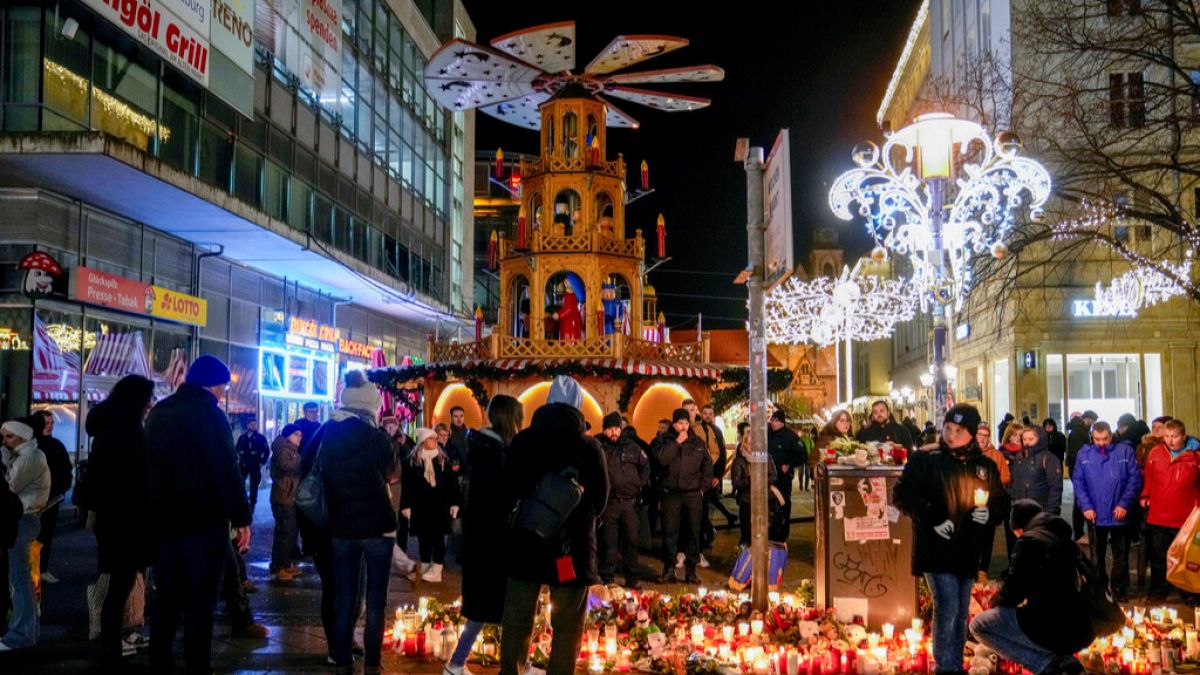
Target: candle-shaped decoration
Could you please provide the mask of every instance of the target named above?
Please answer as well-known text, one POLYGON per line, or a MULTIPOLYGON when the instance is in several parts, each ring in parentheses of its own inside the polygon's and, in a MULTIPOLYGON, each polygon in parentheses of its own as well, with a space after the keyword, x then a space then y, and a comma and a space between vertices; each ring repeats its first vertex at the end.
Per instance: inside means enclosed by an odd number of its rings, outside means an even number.
POLYGON ((527 224, 525 207, 523 205, 519 208, 518 215, 516 242, 516 249, 522 250, 526 249, 527 229, 527 224))
POLYGON ((494 229, 491 233, 489 238, 487 252, 488 268, 493 270, 496 269, 498 262, 498 234, 494 229))
POLYGON ((643 160, 640 167, 641 181, 641 190, 645 191, 649 190, 649 171, 647 162, 643 160))
POLYGON ((974 491, 974 503, 976 507, 983 507, 987 506, 989 495, 988 490, 981 488, 976 488, 974 491))
POLYGON ((503 163, 504 155, 502 149, 498 148, 496 154, 494 171, 496 179, 500 179, 503 174, 503 163))
POLYGON ((750 635, 750 624, 746 622, 739 622, 737 628, 738 626, 738 632, 740 636, 744 637, 750 635))
POLYGON ((893 624, 889 623, 882 624, 882 636, 885 641, 889 641, 893 640, 895 628, 893 624))
POLYGON ((761 634, 764 628, 764 622, 761 618, 751 619, 750 625, 751 627, 751 633, 756 636, 761 634))
POLYGON ((484 319, 483 313, 481 307, 477 306, 475 313, 475 342, 480 342, 482 339, 482 331, 484 319))
POLYGON ((589 155, 591 164, 596 165, 600 164, 600 147, 597 135, 591 135, 591 138, 589 142, 589 155))
POLYGON ((725 642, 732 642, 734 636, 735 628, 731 625, 726 625, 722 627, 722 636, 725 642))
POLYGON ((705 630, 703 623, 696 623, 691 626, 691 640, 694 645, 699 646, 703 645, 704 642, 705 630))
POLYGON ((657 258, 661 259, 666 257, 665 254, 665 221, 664 216, 660 213, 657 219, 656 231, 657 239, 657 258))

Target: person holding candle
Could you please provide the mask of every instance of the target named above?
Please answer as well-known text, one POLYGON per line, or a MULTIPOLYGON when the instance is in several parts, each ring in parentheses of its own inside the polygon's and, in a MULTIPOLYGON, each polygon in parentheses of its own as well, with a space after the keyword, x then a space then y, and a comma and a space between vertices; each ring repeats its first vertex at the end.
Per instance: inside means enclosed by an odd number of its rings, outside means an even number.
POLYGON ((1072 476, 1075 498, 1086 520, 1094 526, 1096 568, 1100 578, 1107 580, 1105 558, 1108 543, 1112 542, 1112 591, 1116 600, 1122 602, 1126 601, 1129 582, 1129 551, 1132 534, 1129 516, 1141 491, 1143 480, 1133 449, 1126 442, 1115 442, 1111 427, 1106 422, 1098 421, 1092 427, 1092 443, 1080 449, 1072 476))
POLYGON ((1001 522, 1010 504, 996 464, 982 453, 975 437, 981 422, 978 409, 966 404, 957 404, 947 411, 938 448, 912 454, 893 491, 895 504, 913 520, 913 537, 912 571, 914 575, 924 575, 932 594, 934 620, 932 630, 934 656, 938 673, 957 673, 963 670, 963 652, 972 588, 978 573, 980 542, 989 530, 1001 522), (985 505, 976 506, 976 489, 987 492, 985 505))
MULTIPOLYGON (((1008 460, 1003 453, 991 443, 991 431, 987 422, 981 422, 976 434, 976 440, 983 454, 995 463, 999 471, 1002 485, 1006 488, 1012 481, 1008 460)), ((982 537, 981 542, 978 579, 981 583, 987 581, 989 569, 993 555, 996 526, 992 526, 982 537)), ((1007 531, 1008 518, 1006 513, 1004 519, 1007 531)))
MULTIPOLYGON (((1150 452, 1146 461, 1141 503, 1146 512, 1150 583, 1148 598, 1156 602, 1165 601, 1170 588, 1166 579, 1166 554, 1173 540, 1193 509, 1200 501, 1200 455, 1196 452, 1200 447, 1200 442, 1188 436, 1183 421, 1173 419, 1165 423, 1163 430, 1163 441, 1150 452)), ((1193 594, 1181 592, 1186 602, 1195 606, 1197 598, 1193 594)))
POLYGON ((506 395, 495 395, 490 400, 487 409, 488 426, 470 435, 467 442, 468 481, 471 487, 463 508, 462 613, 467 620, 454 651, 445 665, 443 675, 471 675, 465 665, 477 637, 486 623, 500 624, 505 601, 506 574, 503 566, 495 563, 495 556, 507 546, 507 515, 503 508, 502 486, 496 477, 503 475, 506 450, 519 430, 523 419, 523 406, 517 399, 506 395))
POLYGON ((1095 637, 1085 599, 1078 589, 1077 564, 1079 553, 1070 525, 1056 514, 1043 511, 1041 504, 1024 498, 1013 503, 1010 522, 1018 537, 1008 573, 990 608, 976 616, 970 625, 970 632, 980 643, 996 652, 1005 659, 1019 664, 1036 675, 1079 675, 1085 669, 1073 655, 1091 643, 1095 637))

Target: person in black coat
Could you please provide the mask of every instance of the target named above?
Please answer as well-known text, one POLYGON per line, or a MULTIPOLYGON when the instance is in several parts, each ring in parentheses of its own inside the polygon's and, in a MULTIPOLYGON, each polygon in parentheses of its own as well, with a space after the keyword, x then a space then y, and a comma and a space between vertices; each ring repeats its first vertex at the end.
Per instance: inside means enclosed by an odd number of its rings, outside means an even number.
POLYGON ((27 420, 34 432, 39 448, 45 456, 51 475, 51 486, 48 505, 40 516, 40 529, 36 540, 42 544, 39 567, 42 582, 52 584, 58 580, 49 571, 50 554, 60 512, 61 503, 71 486, 73 477, 73 468, 70 456, 64 444, 52 436, 54 425, 53 414, 47 410, 41 410, 33 413, 27 420))
MULTIPOLYGON (((751 543, 751 478, 750 449, 751 439, 748 433, 749 423, 743 422, 738 425, 739 439, 731 465, 730 481, 739 507, 740 546, 749 547, 751 543)), ((773 460, 768 457, 768 483, 772 488, 777 478, 777 470, 773 460)), ((768 513, 773 515, 781 505, 772 501, 768 490, 768 513)))
POLYGON ((472 647, 485 624, 499 624, 503 617, 507 576, 503 565, 497 563, 497 555, 508 546, 507 515, 503 508, 502 484, 496 477, 504 475, 507 449, 520 428, 524 415, 522 403, 509 395, 495 395, 490 399, 487 409, 488 426, 470 435, 467 445, 470 489, 461 514, 463 530, 462 587, 462 614, 467 620, 454 653, 449 658, 445 666, 445 675, 462 675, 472 647))
POLYGON ((109 588, 102 605, 100 641, 102 662, 106 669, 121 668, 124 612, 128 597, 135 584, 137 574, 149 566, 151 533, 145 522, 150 500, 149 493, 148 450, 142 422, 150 406, 154 390, 154 382, 141 376, 129 375, 116 382, 107 399, 89 410, 84 428, 91 439, 86 486, 75 493, 86 498, 78 505, 96 513, 94 531, 97 543, 99 573, 110 575, 109 588))
MULTIPOLYGON (((416 430, 417 444, 403 465, 401 487, 401 516, 408 520, 410 534, 418 538, 422 580, 434 583, 441 582, 446 549, 446 537, 450 532, 452 519, 457 517, 461 501, 457 475, 446 452, 438 447, 436 431, 426 428, 416 430)), ((409 578, 417 578, 415 570, 409 578)))
MULTIPOLYGON (((1049 452, 1057 457, 1061 463, 1065 460, 1067 445, 1066 437, 1062 432, 1058 431, 1057 422, 1052 418, 1047 417, 1043 422, 1042 425, 1048 436, 1048 448, 1049 452)), ((1136 447, 1134 444, 1130 447, 1136 447)))
POLYGON ((614 412, 604 416, 602 424, 602 432, 595 437, 605 454, 608 470, 610 492, 603 522, 604 558, 601 562, 599 572, 605 584, 611 583, 615 577, 619 561, 628 589, 639 589, 636 543, 639 522, 636 507, 642 491, 649 484, 649 459, 637 444, 630 441, 622 434, 620 414, 614 412))
MULTIPOLYGON (((1151 433, 1150 428, 1144 420, 1139 420, 1129 413, 1125 413, 1118 418, 1117 429, 1114 440, 1114 444, 1124 442, 1132 448, 1136 448, 1141 443, 1143 438, 1151 433)), ((52 488, 51 497, 53 498, 54 493, 52 488)))
POLYGON ((582 499, 569 516, 555 542, 543 542, 536 535, 513 527, 507 548, 508 576, 501 640, 500 675, 522 675, 528 656, 538 595, 543 584, 550 586, 553 639, 546 675, 562 675, 574 673, 586 616, 588 586, 599 583, 596 555, 596 523, 606 507, 609 488, 605 457, 596 440, 586 436, 582 413, 583 393, 577 382, 564 374, 554 378, 546 404, 534 413, 530 427, 518 433, 509 449, 504 475, 504 512, 509 513, 519 500, 533 497, 543 476, 574 470, 583 489, 582 499))
POLYGON ((768 453, 775 464, 778 472, 774 485, 779 491, 784 500, 783 511, 779 516, 778 526, 773 540, 786 542, 790 529, 792 502, 792 489, 796 470, 806 459, 804 447, 798 436, 786 423, 786 413, 781 409, 777 409, 771 414, 768 436, 768 453))
POLYGON ((712 487, 712 460, 704 441, 690 428, 689 413, 684 407, 673 412, 671 431, 666 434, 656 460, 663 468, 663 490, 662 507, 664 524, 662 581, 667 583, 677 580, 676 570, 680 565, 679 556, 683 558, 682 565, 686 570, 686 583, 700 583, 695 571, 700 555, 699 544, 702 505, 705 493, 712 487))
POLYGON ((239 437, 236 446, 240 462, 240 468, 244 479, 249 478, 249 501, 252 514, 256 507, 259 488, 262 477, 262 468, 267 462, 270 455, 268 439, 258 432, 258 423, 256 419, 250 419, 247 423, 246 431, 239 437))
POLYGON ((361 370, 349 370, 345 375, 340 407, 318 433, 318 455, 314 461, 321 472, 329 515, 335 600, 332 651, 335 666, 343 670, 352 667, 351 646, 357 615, 359 588, 365 586, 364 664, 368 672, 380 667, 388 587, 396 526, 396 514, 392 507, 388 486, 395 471, 392 443, 384 431, 377 427, 378 412, 382 405, 382 396, 374 384, 367 382, 361 370))
POLYGON ((1012 507, 1011 525, 1018 537, 1006 578, 988 610, 977 615, 970 625, 970 631, 979 642, 995 651, 1004 659, 1018 663, 1031 673, 1081 674, 1085 669, 1073 655, 1092 642, 1095 637, 1089 618, 1086 601, 1077 589, 1077 573, 1078 547, 1072 539, 1072 527, 1055 514, 1043 512, 1038 504, 1030 500, 1017 500, 1012 507))
POLYGON ((202 355, 192 363, 184 382, 174 394, 155 405, 146 421, 146 434, 149 446, 150 522, 157 537, 155 558, 156 600, 151 615, 151 668, 156 671, 170 671, 174 663, 173 647, 181 607, 184 613, 186 659, 190 670, 209 673, 214 612, 228 550, 231 525, 237 529, 238 550, 248 550, 250 538, 250 512, 228 419, 217 403, 231 377, 227 365, 211 355, 202 355))
POLYGON ((925 576, 933 601, 933 650, 939 673, 955 673, 963 670, 963 655, 971 593, 977 574, 981 541, 1003 518, 1009 507, 1009 498, 1003 487, 997 465, 981 452, 974 437, 981 421, 977 408, 959 403, 948 410, 938 448, 911 454, 893 491, 895 505, 913 520, 912 574, 925 576), (986 504, 978 504, 976 490, 986 490, 986 504))
MULTIPOLYGON (((1068 423, 1067 442, 1067 449, 1065 455, 1067 478, 1072 478, 1075 463, 1080 450, 1090 442, 1090 428, 1098 419, 1098 414, 1088 409, 1080 416, 1074 418, 1068 423)), ((1086 527, 1082 512, 1077 505, 1073 507, 1072 518, 1072 526, 1076 540, 1086 536, 1086 527)))

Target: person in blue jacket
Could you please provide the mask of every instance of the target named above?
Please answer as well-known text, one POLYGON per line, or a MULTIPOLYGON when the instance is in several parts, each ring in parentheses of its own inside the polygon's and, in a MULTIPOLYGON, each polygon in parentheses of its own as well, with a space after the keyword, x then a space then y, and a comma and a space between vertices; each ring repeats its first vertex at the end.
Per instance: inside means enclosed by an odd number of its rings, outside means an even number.
POLYGON ((1131 536, 1137 536, 1131 531, 1129 514, 1141 492, 1143 478, 1133 449, 1125 442, 1114 443, 1112 429, 1108 423, 1099 420, 1091 428, 1091 443, 1080 449, 1072 476, 1076 502, 1086 520, 1094 526, 1096 567, 1102 578, 1107 578, 1104 561, 1108 544, 1112 545, 1112 565, 1111 586, 1115 599, 1119 602, 1126 601, 1129 582, 1129 567, 1128 560, 1131 536))

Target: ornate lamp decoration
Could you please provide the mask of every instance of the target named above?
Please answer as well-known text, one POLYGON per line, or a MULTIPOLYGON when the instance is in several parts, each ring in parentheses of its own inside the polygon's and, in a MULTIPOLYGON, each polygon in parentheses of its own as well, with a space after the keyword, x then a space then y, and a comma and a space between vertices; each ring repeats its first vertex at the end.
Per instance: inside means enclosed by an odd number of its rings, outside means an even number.
POLYGON ((910 320, 915 316, 916 297, 911 286, 900 280, 884 279, 874 275, 860 274, 858 265, 853 272, 845 266, 839 278, 819 277, 807 282, 792 276, 771 291, 766 300, 766 334, 769 342, 777 344, 813 343, 825 346, 848 340, 869 341, 885 338, 891 335, 897 322, 910 320))
POLYGON ((999 259, 1009 252, 1005 240, 1014 227, 1018 209, 1028 206, 1031 219, 1040 223, 1052 183, 1048 172, 1034 160, 1017 156, 1021 145, 1015 134, 1003 133, 991 140, 980 125, 944 114, 930 114, 888 136, 882 151, 872 142, 861 143, 852 153, 857 167, 840 175, 829 193, 829 205, 837 217, 849 221, 856 215, 865 217, 867 228, 877 245, 871 256, 883 260, 890 252, 907 257, 913 266, 912 282, 920 299, 922 311, 929 311, 930 300, 960 309, 972 283, 971 263, 974 256, 987 251, 999 259), (962 164, 958 180, 949 181, 955 172, 955 153, 966 157, 978 147, 978 162, 962 164))
MULTIPOLYGON (((1187 293, 1187 289, 1170 276, 1155 268, 1139 266, 1113 279, 1109 286, 1104 286, 1101 281, 1096 283, 1094 302, 1095 313, 1100 316, 1117 316, 1136 317, 1140 309, 1148 307, 1187 293)), ((1190 279, 1192 260, 1192 251, 1188 250, 1182 263, 1163 263, 1176 278, 1190 279)))

